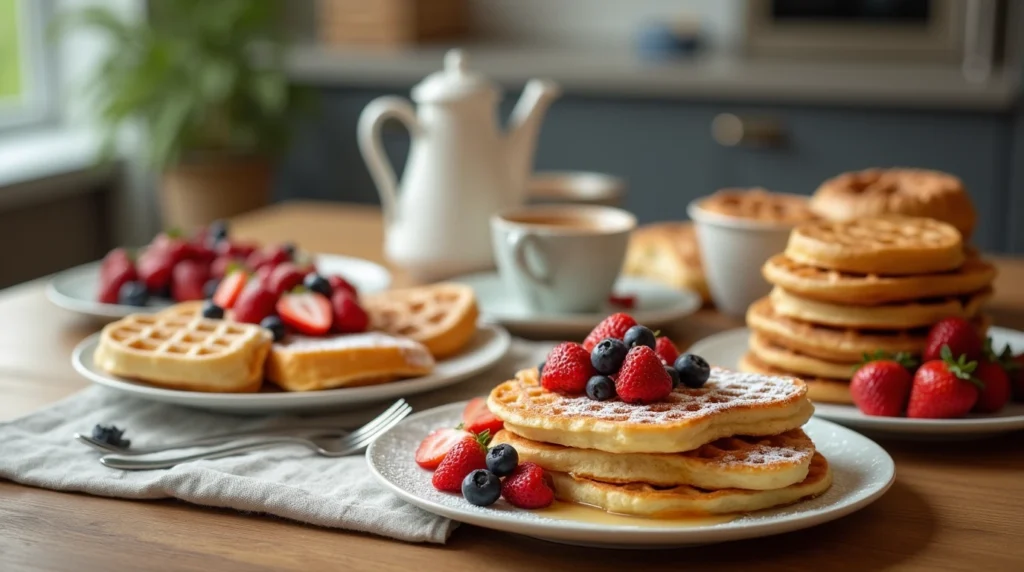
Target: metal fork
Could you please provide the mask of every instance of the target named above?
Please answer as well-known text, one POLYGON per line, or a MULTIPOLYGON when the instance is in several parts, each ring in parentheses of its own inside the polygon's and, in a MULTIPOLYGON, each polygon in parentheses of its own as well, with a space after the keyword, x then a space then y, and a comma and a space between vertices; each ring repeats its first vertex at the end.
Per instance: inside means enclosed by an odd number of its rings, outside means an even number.
POLYGON ((342 457, 360 452, 379 436, 396 425, 412 412, 412 407, 403 400, 399 400, 376 418, 340 439, 330 448, 324 448, 311 439, 287 436, 273 436, 215 448, 192 454, 149 460, 127 455, 108 454, 100 458, 100 462, 107 467, 125 470, 142 470, 167 469, 182 463, 198 460, 220 458, 280 445, 292 444, 305 446, 319 455, 327 457, 342 457))
POLYGON ((179 441, 157 446, 124 448, 115 446, 82 433, 75 433, 74 438, 81 443, 103 453, 110 453, 125 456, 135 456, 146 455, 174 450, 217 445, 249 438, 270 437, 274 436, 299 434, 309 439, 321 439, 334 436, 339 438, 349 434, 349 430, 323 426, 312 426, 308 427, 290 427, 275 429, 259 429, 226 433, 185 441, 179 441))

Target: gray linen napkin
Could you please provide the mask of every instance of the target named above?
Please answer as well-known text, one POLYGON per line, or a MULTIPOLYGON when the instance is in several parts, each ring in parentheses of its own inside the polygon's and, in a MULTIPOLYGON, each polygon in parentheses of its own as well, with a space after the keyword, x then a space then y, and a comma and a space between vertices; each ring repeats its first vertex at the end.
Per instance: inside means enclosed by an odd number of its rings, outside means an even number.
MULTIPOLYGON (((106 468, 97 462, 98 453, 71 439, 74 432, 90 432, 95 424, 114 424, 127 429, 125 437, 132 439, 132 446, 144 446, 227 432, 298 424, 353 426, 379 413, 387 404, 371 407, 366 411, 296 419, 238 417, 139 400, 99 387, 92 387, 25 417, 0 425, 0 477, 28 485, 63 491, 76 491, 102 496, 138 499, 177 498, 194 504, 265 513, 310 524, 367 532, 407 541, 443 543, 458 524, 407 504, 378 485, 370 473, 363 456, 324 459, 298 447, 280 447, 227 458, 187 463, 168 470, 128 472, 106 468)), ((508 355, 492 369, 466 382, 408 399, 417 411, 483 394, 519 368, 539 363, 550 345, 515 340, 508 355)))

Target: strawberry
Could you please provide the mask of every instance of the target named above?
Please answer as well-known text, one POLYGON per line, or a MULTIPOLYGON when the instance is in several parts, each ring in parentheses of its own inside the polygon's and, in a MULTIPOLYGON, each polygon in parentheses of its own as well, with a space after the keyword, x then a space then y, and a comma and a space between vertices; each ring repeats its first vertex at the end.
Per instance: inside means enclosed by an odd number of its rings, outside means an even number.
POLYGON ((336 275, 327 276, 327 279, 334 293, 335 292, 342 290, 349 292, 354 297, 358 297, 358 292, 356 288, 342 276, 336 275))
POLYGON ((943 347, 940 351, 942 359, 927 362, 920 366, 913 378, 907 411, 908 418, 932 418, 939 419, 961 417, 967 414, 978 400, 980 382, 972 376, 977 366, 977 361, 968 361, 963 354, 955 362, 950 347, 943 347))
POLYGON ((215 249, 217 254, 231 258, 245 259, 258 249, 255 244, 225 239, 218 242, 215 249))
POLYGON ((627 354, 615 382, 616 393, 624 402, 646 404, 663 400, 672 392, 673 382, 664 365, 654 350, 647 346, 634 346, 627 354))
POLYGON ((451 449, 459 442, 465 440, 475 440, 474 436, 468 432, 457 428, 446 428, 434 431, 425 438, 418 447, 415 453, 415 460, 418 465, 429 470, 436 469, 451 449))
POLYGON ((638 324, 629 314, 623 313, 617 313, 609 316, 596 326, 586 338, 583 343, 583 347, 587 352, 591 352, 596 345, 606 338, 611 338, 622 339, 626 331, 638 324))
POLYGON ((275 268, 267 264, 265 264, 257 268, 254 274, 255 280, 269 289, 270 280, 270 276, 275 268))
POLYGON ((665 366, 672 366, 680 354, 674 344, 666 337, 658 337, 656 340, 655 352, 665 366))
POLYGON ((550 476, 546 474, 540 466, 532 462, 525 462, 518 465, 511 475, 504 479, 501 490, 502 496, 513 506, 526 509, 537 509, 549 506, 554 500, 554 491, 550 476))
POLYGON ((274 313, 277 297, 257 281, 249 281, 238 296, 232 307, 235 320, 240 322, 258 324, 265 318, 274 313))
POLYGON ((276 295, 280 296, 301 284, 305 275, 293 263, 287 262, 279 265, 272 270, 267 278, 266 284, 268 289, 276 295))
POLYGON ((485 398, 478 397, 469 401, 462 415, 463 423, 463 427, 468 431, 475 434, 480 434, 487 431, 491 436, 503 429, 503 422, 492 413, 487 406, 485 398))
POLYGON ((912 376, 907 367, 912 365, 905 354, 898 354, 892 359, 884 359, 870 360, 856 370, 850 382, 850 391, 854 403, 865 415, 880 416, 900 416, 903 412, 910 394, 912 383, 912 376))
POLYGON ((100 303, 114 304, 118 303, 119 291, 124 284, 138 279, 136 268, 126 250, 122 248, 118 248, 111 251, 105 256, 101 264, 99 276, 97 299, 100 303))
POLYGON ((231 273, 233 269, 240 268, 244 268, 244 259, 221 255, 214 259, 210 266, 210 274, 212 278, 220 279, 231 273))
POLYGON ((481 434, 472 439, 465 439, 457 442, 444 457, 434 473, 432 479, 432 484, 437 490, 453 492, 460 492, 464 478, 474 470, 486 468, 486 449, 485 445, 490 435, 481 434))
POLYGON ((246 262, 245 263, 247 267, 253 270, 259 270, 265 266, 271 266, 268 253, 258 249, 251 252, 246 258, 246 262))
POLYGON ((584 392, 588 381, 596 373, 591 362, 590 352, 580 345, 572 342, 563 342, 554 347, 548 355, 540 380, 543 387, 552 391, 577 394, 584 392))
POLYGON ((188 242, 183 239, 177 231, 171 231, 157 235, 146 250, 149 251, 158 251, 167 255, 171 260, 173 265, 187 258, 190 250, 190 246, 188 242))
POLYGON ((983 354, 983 341, 975 326, 968 321, 961 318, 946 318, 933 325, 927 336, 925 349, 922 356, 922 362, 942 360, 941 351, 943 346, 949 346, 952 355, 956 358, 962 355, 966 355, 968 362, 980 359, 983 354))
POLYGON ((994 413, 999 411, 1009 402, 1012 391, 1009 376, 1000 364, 986 359, 978 363, 974 376, 982 383, 983 387, 980 391, 978 399, 974 406, 973 411, 983 413, 994 413))
POLYGON ((338 290, 333 292, 330 300, 332 309, 334 331, 341 333, 358 333, 365 332, 369 325, 369 315, 358 303, 355 297, 344 290, 338 290))
POLYGON ((232 272, 222 279, 218 285, 213 297, 213 302, 223 309, 230 309, 234 307, 239 297, 246 285, 249 277, 248 273, 242 270, 237 270, 232 272))
POLYGON ((313 336, 320 336, 325 334, 330 330, 333 319, 333 312, 331 303, 324 295, 313 292, 297 292, 283 295, 277 302, 276 309, 279 316, 288 327, 302 334, 313 336))
POLYGON ((185 259, 179 262, 173 267, 171 282, 171 291, 173 299, 178 302, 205 299, 203 288, 209 277, 207 266, 198 261, 185 259))
POLYGON ((611 305, 626 309, 634 309, 636 302, 636 295, 619 295, 613 294, 609 296, 608 301, 611 305))
POLYGON ((279 245, 270 249, 266 254, 269 265, 275 266, 292 261, 292 250, 285 245, 279 245))
POLYGON ((138 275, 151 293, 155 293, 163 290, 170 284, 172 272, 176 262, 171 252, 151 247, 145 250, 139 257, 137 264, 138 275))
POLYGON ((192 242, 186 244, 184 258, 188 260, 193 260, 199 262, 205 266, 209 267, 218 256, 215 251, 201 243, 192 242))

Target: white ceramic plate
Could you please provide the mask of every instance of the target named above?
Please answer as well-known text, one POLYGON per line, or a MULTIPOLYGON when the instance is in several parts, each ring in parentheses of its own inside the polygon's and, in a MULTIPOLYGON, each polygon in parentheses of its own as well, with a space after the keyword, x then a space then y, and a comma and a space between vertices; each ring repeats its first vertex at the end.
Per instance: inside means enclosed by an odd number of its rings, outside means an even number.
MULTIPOLYGON (((1007 432, 1024 428, 1024 404, 1011 403, 999 413, 987 415, 976 415, 961 419, 937 420, 869 416, 862 413, 853 405, 815 403, 815 415, 875 435, 942 439, 980 437, 1007 432)), ((723 367, 735 368, 741 357, 747 350, 749 329, 739 328, 714 335, 699 341, 688 350, 705 358, 709 363, 723 367)), ((991 327, 988 333, 992 337, 994 347, 1001 348, 1008 342, 1015 353, 1024 352, 1024 332, 997 327, 991 327)))
POLYGON ((622 277, 616 282, 615 294, 627 294, 636 296, 636 304, 633 309, 625 310, 609 305, 598 312, 586 313, 560 314, 534 311, 524 306, 515 294, 507 291, 497 272, 486 272, 456 278, 452 280, 471 286, 476 293, 481 312, 485 319, 499 323, 513 332, 536 337, 548 337, 552 339, 560 337, 583 337, 609 314, 619 311, 627 311, 640 323, 653 328, 659 327, 691 314, 701 307, 702 300, 696 292, 671 288, 652 281, 630 277, 622 277))
POLYGON ((895 467, 892 459, 881 447, 867 438, 835 424, 818 419, 809 420, 804 429, 831 465, 835 477, 832 487, 818 498, 788 506, 744 515, 732 520, 701 524, 620 517, 613 524, 557 517, 559 513, 515 509, 502 500, 490 507, 475 507, 456 494, 440 492, 432 488, 430 472, 419 467, 414 461, 414 451, 423 438, 435 428, 453 426, 459 422, 465 403, 455 403, 415 414, 376 440, 367 451, 367 460, 373 474, 388 488, 404 500, 427 511, 470 524, 565 543, 610 547, 635 548, 695 545, 766 536, 810 527, 842 517, 866 506, 881 496, 893 482, 895 467))
MULTIPOLYGON (((170 301, 155 301, 145 308, 115 304, 104 304, 97 301, 97 286, 101 262, 97 261, 56 273, 49 282, 46 290, 48 298, 56 305, 74 312, 102 319, 119 319, 130 314, 158 310, 169 305, 170 301)), ((314 259, 318 271, 325 274, 337 274, 346 278, 361 292, 374 292, 387 289, 391 282, 391 276, 387 269, 377 264, 363 259, 327 254, 315 254, 314 259)))
POLYGON ((498 326, 480 326, 469 346, 460 355, 438 362, 431 375, 377 385, 306 392, 265 391, 247 394, 209 393, 164 389, 108 374, 97 367, 93 361, 93 355, 98 343, 99 333, 87 338, 76 347, 72 356, 72 364, 79 373, 91 381, 110 389, 148 400, 235 414, 273 414, 320 410, 344 410, 367 404, 391 400, 455 384, 487 369, 504 357, 510 345, 511 339, 507 331, 498 326))

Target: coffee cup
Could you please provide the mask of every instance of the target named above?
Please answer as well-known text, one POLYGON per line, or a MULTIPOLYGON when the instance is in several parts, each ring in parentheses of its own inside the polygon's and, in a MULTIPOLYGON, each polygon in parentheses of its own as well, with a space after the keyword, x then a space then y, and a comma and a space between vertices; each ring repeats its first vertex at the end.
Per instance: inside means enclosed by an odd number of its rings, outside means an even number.
POLYGON ((596 312, 606 303, 622 267, 630 234, 637 224, 632 213, 613 207, 586 205, 537 205, 519 208, 497 214, 491 218, 492 240, 498 270, 507 290, 517 296, 532 310, 562 313, 596 312))

